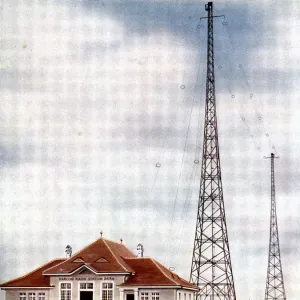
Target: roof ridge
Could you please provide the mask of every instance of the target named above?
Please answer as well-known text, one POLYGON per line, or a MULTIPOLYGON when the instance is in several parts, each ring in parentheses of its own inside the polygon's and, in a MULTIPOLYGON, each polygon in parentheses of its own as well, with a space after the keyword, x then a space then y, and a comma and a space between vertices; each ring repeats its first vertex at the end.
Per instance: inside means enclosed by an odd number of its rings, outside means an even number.
MULTIPOLYGON (((104 240, 104 242, 108 249, 111 253, 113 256, 117 261, 123 268, 125 271, 130 272, 132 271, 130 271, 122 264, 114 253, 106 242, 106 240, 104 240)), ((126 249, 127 247, 122 244, 119 245, 123 245, 126 249)))
MULTIPOLYGON (((123 245, 124 247, 124 244, 123 243, 114 241, 110 239, 102 238, 103 240, 111 242, 119 245, 123 245)), ((126 246, 126 248, 127 248, 127 247, 126 246)))
POLYGON ((120 245, 126 248, 131 254, 135 255, 132 250, 131 250, 124 244, 120 242, 117 242, 109 239, 105 239, 103 240, 108 241, 115 244, 120 245))
POLYGON ((177 282, 172 278, 169 277, 161 267, 157 261, 155 259, 151 258, 150 258, 152 261, 160 270, 165 276, 166 277, 176 284, 177 285, 179 285, 178 282, 177 282))
MULTIPOLYGON (((52 260, 46 263, 41 266, 40 266, 26 274, 15 278, 5 282, 0 285, 1 286, 7 285, 8 284, 14 281, 22 279, 32 274, 41 269, 47 265, 55 261, 61 261, 63 262, 67 260, 64 258, 55 258, 57 259, 52 259, 52 260)), ((42 273, 43 275, 43 272, 42 273)))

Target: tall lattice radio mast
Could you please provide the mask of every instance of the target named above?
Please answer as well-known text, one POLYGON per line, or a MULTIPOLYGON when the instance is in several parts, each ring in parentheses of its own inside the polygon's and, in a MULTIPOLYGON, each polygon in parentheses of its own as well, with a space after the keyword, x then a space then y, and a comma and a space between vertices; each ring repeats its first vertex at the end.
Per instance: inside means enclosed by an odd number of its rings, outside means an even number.
POLYGON ((214 67, 213 25, 213 3, 209 2, 204 6, 208 14, 207 63, 206 96, 205 111, 204 137, 200 189, 196 229, 190 279, 191 282, 199 286, 200 290, 197 294, 197 300, 213 300, 217 299, 224 300, 234 300, 236 299, 229 247, 225 214, 221 176, 217 123, 215 90, 214 67))

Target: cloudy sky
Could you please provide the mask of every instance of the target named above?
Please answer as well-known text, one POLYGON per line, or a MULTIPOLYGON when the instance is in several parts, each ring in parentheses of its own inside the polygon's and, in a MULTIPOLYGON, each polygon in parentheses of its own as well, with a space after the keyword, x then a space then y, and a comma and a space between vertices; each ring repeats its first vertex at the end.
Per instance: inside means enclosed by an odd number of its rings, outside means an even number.
MULTIPOLYGON (((80 0, 2 0, 0 8, 0 100, 1 104, 0 125, 0 282, 5 281, 21 275, 56 257, 64 257, 65 245, 70 244, 75 252, 97 238, 101 229, 107 239, 119 240, 122 236, 126 245, 134 251, 138 243, 143 243, 146 256, 152 256, 184 277, 189 278, 196 220, 201 164, 194 164, 195 159, 201 160, 203 132, 206 65, 206 21, 199 21, 199 17, 206 16, 203 1, 195 0, 121 0, 80 0)), ((262 158, 274 151, 281 158, 276 161, 276 191, 283 271, 287 296, 289 300, 297 300, 300 290, 300 179, 300 103, 299 94, 300 24, 299 1, 249 1, 218 0, 214 2, 215 14, 225 14, 227 19, 215 18, 215 67, 221 161, 227 224, 237 298, 256 300, 264 298, 268 250, 270 198, 270 162, 262 158)))

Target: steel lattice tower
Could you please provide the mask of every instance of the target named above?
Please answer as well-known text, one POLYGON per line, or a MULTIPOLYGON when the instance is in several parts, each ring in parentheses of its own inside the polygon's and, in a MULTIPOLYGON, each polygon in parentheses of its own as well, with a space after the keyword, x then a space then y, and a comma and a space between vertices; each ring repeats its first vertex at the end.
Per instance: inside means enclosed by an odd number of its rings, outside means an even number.
POLYGON ((265 296, 265 300, 286 300, 286 297, 284 285, 282 267, 280 253, 278 229, 276 209, 275 192, 275 186, 274 163, 274 158, 276 158, 272 152, 270 157, 266 157, 271 159, 271 202, 270 225, 269 253, 268 260, 267 278, 266 285, 265 296))
POLYGON ((208 14, 207 67, 206 92, 204 136, 200 190, 194 246, 190 278, 190 282, 197 285, 200 289, 195 300, 213 300, 217 299, 226 300, 234 300, 236 299, 227 232, 223 194, 221 176, 216 109, 214 67, 213 26, 213 5, 211 1, 204 6, 208 14))

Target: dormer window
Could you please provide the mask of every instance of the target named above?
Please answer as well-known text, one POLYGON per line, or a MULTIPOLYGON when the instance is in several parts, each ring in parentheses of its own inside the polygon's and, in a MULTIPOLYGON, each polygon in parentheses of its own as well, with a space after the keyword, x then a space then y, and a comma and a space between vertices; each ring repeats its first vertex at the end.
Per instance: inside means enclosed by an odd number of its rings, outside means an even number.
POLYGON ((81 258, 76 258, 76 259, 72 261, 75 263, 84 263, 84 260, 81 258))
POLYGON ((109 262, 103 257, 102 257, 100 258, 95 262, 102 263, 109 262))

